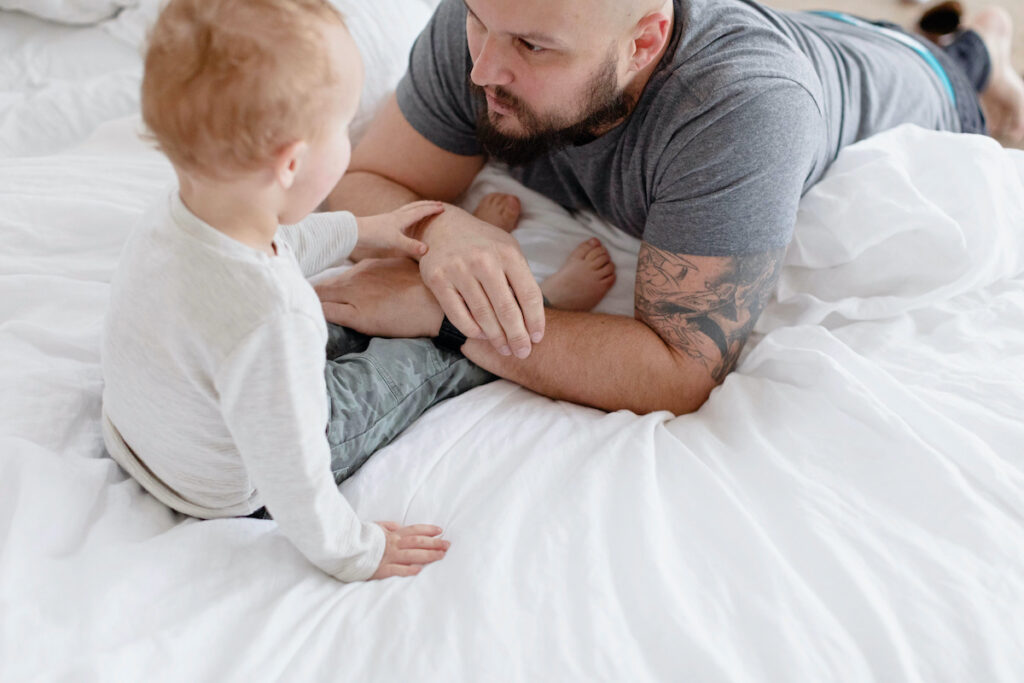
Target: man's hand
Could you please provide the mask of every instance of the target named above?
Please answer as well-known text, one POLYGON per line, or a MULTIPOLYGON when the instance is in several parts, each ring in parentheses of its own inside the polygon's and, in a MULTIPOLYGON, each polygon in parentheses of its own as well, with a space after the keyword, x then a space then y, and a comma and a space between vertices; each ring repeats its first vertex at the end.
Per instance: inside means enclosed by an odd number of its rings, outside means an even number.
POLYGON ((418 201, 406 205, 392 212, 371 216, 357 218, 358 230, 358 241, 357 246, 363 249, 388 251, 393 250, 402 255, 417 259, 423 256, 427 251, 427 245, 409 236, 408 231, 426 218, 442 213, 445 209, 443 203, 434 201, 418 201))
POLYGON ((377 523, 385 530, 386 546, 380 563, 371 580, 388 578, 394 576, 411 576, 419 573, 423 565, 443 559, 450 545, 449 541, 437 538, 443 531, 439 527, 423 524, 400 527, 396 522, 382 521, 377 523))
POLYGON ((429 252, 419 260, 422 277, 453 324, 469 338, 487 339, 500 354, 526 358, 531 353, 532 345, 543 339, 545 320, 542 293, 533 276, 518 244, 508 233, 457 208, 449 206, 444 214, 428 222, 422 239, 429 244, 429 252))
POLYGON ((351 269, 334 278, 318 284, 315 289, 321 301, 326 319, 330 322, 347 327, 371 336, 414 338, 437 336, 444 314, 436 299, 424 284, 416 263, 405 258, 363 260, 351 269))

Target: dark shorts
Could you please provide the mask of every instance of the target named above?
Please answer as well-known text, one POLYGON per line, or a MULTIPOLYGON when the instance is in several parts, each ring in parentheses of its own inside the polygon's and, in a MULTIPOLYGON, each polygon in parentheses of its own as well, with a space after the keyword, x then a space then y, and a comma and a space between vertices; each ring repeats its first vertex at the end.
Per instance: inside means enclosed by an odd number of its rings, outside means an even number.
MULTIPOLYGON (((986 86, 991 73, 991 59, 987 49, 979 35, 971 30, 964 30, 957 33, 952 43, 947 46, 941 47, 923 38, 908 33, 931 52, 943 68, 952 86, 956 101, 956 107, 961 123, 961 132, 975 134, 987 134, 988 130, 985 118, 980 106, 978 95, 986 86)), ((871 22, 877 25, 907 33, 899 26, 888 22, 871 22)))
POLYGON ((949 82, 963 133, 989 134, 978 96, 987 85, 991 72, 991 58, 986 47, 978 34, 971 30, 958 31, 949 45, 941 47, 921 37, 909 33, 900 26, 889 21, 874 21, 841 12, 820 11, 816 12, 851 24, 870 25, 909 36, 934 56, 949 82))
POLYGON ((980 106, 978 95, 986 86, 991 74, 991 59, 986 47, 979 35, 970 29, 958 33, 950 46, 940 47, 926 40, 921 41, 935 56, 945 70, 953 86, 957 102, 957 110, 961 120, 961 133, 987 134, 988 130, 985 118, 980 106))

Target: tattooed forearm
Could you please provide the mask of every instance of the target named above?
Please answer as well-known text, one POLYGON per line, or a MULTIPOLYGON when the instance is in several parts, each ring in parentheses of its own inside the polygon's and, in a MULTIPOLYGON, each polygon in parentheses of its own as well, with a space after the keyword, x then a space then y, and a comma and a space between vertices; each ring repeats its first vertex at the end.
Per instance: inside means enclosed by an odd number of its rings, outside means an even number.
POLYGON ((683 256, 643 244, 638 259, 635 306, 637 318, 647 324, 669 345, 705 366, 716 383, 720 383, 734 367, 745 342, 773 292, 781 270, 785 249, 752 255, 723 257, 683 256))

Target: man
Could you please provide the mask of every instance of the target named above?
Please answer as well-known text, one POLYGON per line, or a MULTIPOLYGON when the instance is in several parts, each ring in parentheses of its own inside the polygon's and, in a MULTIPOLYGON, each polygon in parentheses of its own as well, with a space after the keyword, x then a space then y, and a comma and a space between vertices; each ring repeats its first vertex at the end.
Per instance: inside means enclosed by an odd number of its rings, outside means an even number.
MULTIPOLYGON (((333 193, 329 204, 365 215, 388 210, 422 197, 454 202, 489 157, 507 162, 516 179, 571 208, 588 208, 644 241, 638 256, 635 318, 547 310, 515 241, 454 207, 424 225, 420 237, 430 246, 418 270, 452 323, 469 338, 461 350, 483 368, 545 395, 606 409, 694 411, 729 373, 777 281, 802 194, 820 178, 842 146, 903 123, 956 132, 997 134, 1010 139, 1024 138, 1024 84, 1010 66, 1012 26, 1005 12, 987 9, 965 23, 969 28, 944 52, 899 32, 842 15, 776 12, 746 0, 444 0, 413 48, 409 71, 354 154, 351 171, 333 193)), ((402 289, 422 287, 411 267, 408 280, 378 291, 344 285, 320 290, 324 300, 355 300, 364 312, 387 294, 396 316, 421 313, 402 309, 402 289)), ((333 321, 385 335, 388 327, 353 315, 333 321)))

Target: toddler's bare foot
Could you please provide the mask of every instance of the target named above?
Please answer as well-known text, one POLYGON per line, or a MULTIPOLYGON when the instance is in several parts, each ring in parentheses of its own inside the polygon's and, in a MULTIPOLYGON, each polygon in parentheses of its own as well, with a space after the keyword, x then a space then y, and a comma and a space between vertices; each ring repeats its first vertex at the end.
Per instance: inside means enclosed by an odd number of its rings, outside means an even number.
POLYGON ((1024 79, 1014 71, 1012 63, 1012 47, 1013 27, 1011 17, 1007 11, 999 7, 988 7, 968 16, 964 22, 965 28, 973 29, 981 37, 989 51, 992 65, 991 77, 986 88, 981 94, 980 99, 992 136, 1012 144, 1019 142, 1024 138, 1024 79))
POLYGON ((499 193, 493 193, 485 196, 481 201, 473 215, 478 218, 494 225, 507 232, 512 232, 517 226, 521 211, 521 205, 519 199, 514 195, 499 193))
POLYGON ((615 282, 615 267, 606 249, 597 238, 592 238, 580 244, 572 253, 560 269, 540 285, 543 293, 555 309, 574 311, 589 311, 597 305, 615 282))

